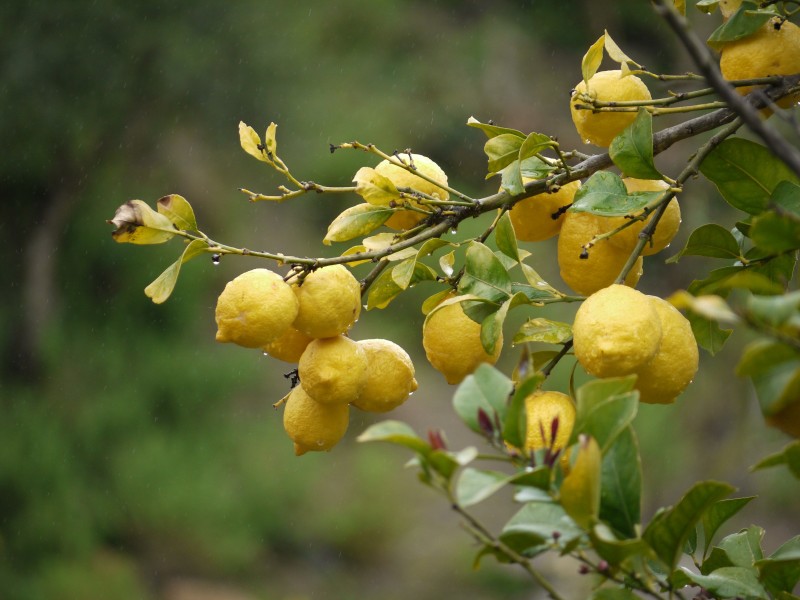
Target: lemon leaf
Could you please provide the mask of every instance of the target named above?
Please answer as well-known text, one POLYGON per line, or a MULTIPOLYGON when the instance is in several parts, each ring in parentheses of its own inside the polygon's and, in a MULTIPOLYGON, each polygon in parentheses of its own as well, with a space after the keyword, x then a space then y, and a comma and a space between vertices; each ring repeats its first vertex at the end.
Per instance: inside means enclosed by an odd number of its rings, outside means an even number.
POLYGON ((277 152, 277 148, 276 133, 277 123, 271 122, 267 128, 265 135, 264 145, 268 158, 275 156, 277 152))
POLYGON ((480 336, 483 347, 487 354, 492 355, 501 336, 503 324, 509 310, 521 304, 529 304, 530 302, 524 293, 518 292, 505 301, 497 310, 493 312, 484 319, 481 324, 481 331, 480 336))
POLYGON ((685 567, 681 567, 682 571, 693 584, 708 590, 717 597, 728 598, 740 597, 755 598, 768 598, 767 592, 758 580, 758 573, 756 569, 736 566, 720 567, 707 575, 695 573, 685 567))
POLYGON ((612 140, 609 150, 609 154, 613 162, 625 175, 639 179, 661 179, 661 175, 655 167, 653 160, 652 125, 652 116, 645 108, 640 107, 634 121, 612 140))
POLYGON ((526 503, 504 526, 500 536, 502 542, 516 551, 527 556, 533 556, 551 549, 554 538, 558 540, 559 545, 568 545, 582 536, 583 532, 565 512, 562 506, 554 502, 536 501, 526 503))
POLYGON ((564 479, 560 488, 560 502, 566 512, 578 526, 586 530, 598 519, 600 507, 601 477, 602 457, 600 448, 596 440, 589 436, 581 435, 579 439, 576 458, 569 473, 564 479))
POLYGON ((710 46, 718 50, 722 48, 727 43, 748 37, 760 29, 772 17, 777 13, 766 10, 758 10, 756 3, 745 0, 736 12, 710 35, 707 42, 710 46))
POLYGON ((514 336, 512 343, 516 345, 531 342, 538 342, 552 344, 562 344, 572 338, 572 329, 569 324, 550 320, 543 318, 534 318, 527 321, 523 324, 514 336))
MULTIPOLYGON (((636 538, 641 519, 642 470, 637 438, 632 426, 628 425, 620 433, 603 457, 601 473, 601 502, 599 516, 602 521, 609 524, 613 529, 627 538, 636 538)), ((613 556, 603 556, 608 560, 613 556)))
POLYGON ((614 61, 621 64, 623 70, 628 67, 628 63, 634 64, 635 66, 639 66, 638 64, 625 54, 617 44, 613 40, 606 30, 604 32, 604 47, 610 58, 614 61))
POLYGON ((191 231, 198 231, 195 215, 191 206, 185 198, 176 194, 171 194, 160 198, 157 202, 157 211, 165 216, 179 229, 191 231))
POLYGON ((663 195, 663 192, 636 192, 629 194, 621 178, 614 173, 607 171, 597 171, 575 193, 570 211, 577 212, 587 212, 603 216, 621 216, 637 212, 650 202, 663 195))
POLYGON ((696 8, 702 12, 709 14, 715 11, 719 4, 719 0, 699 0, 696 4, 696 8))
POLYGON ((406 447, 423 455, 427 455, 431 452, 431 448, 429 444, 421 439, 413 430, 410 426, 402 422, 395 420, 387 420, 372 425, 355 439, 359 442, 385 442, 406 447))
POLYGON ((388 178, 380 174, 372 168, 368 167, 361 167, 354 176, 353 181, 356 185, 355 192, 363 198, 367 203, 379 206, 387 206, 393 201, 398 201, 400 197, 400 193, 392 181, 388 178))
POLYGON ((491 301, 495 301, 508 298, 511 294, 511 279, 507 271, 495 254, 486 246, 479 242, 471 242, 466 252, 465 271, 459 282, 458 291, 463 294, 472 294, 491 301))
POLYGON ((737 240, 726 228, 716 224, 712 223, 701 226, 692 232, 684 248, 677 254, 666 260, 667 264, 676 263, 683 255, 689 255, 728 259, 739 259, 741 254, 737 240))
POLYGON ((117 227, 112 233, 112 238, 119 243, 129 243, 143 245, 164 243, 174 237, 176 230, 169 218, 155 211, 142 200, 132 200, 118 207, 113 218, 106 222, 117 227))
POLYGON ((518 159, 520 149, 526 138, 518 136, 515 134, 501 134, 491 138, 484 144, 484 151, 488 158, 488 170, 490 174, 498 173, 514 161, 518 159))
POLYGON ((576 419, 571 441, 577 440, 578 434, 588 434, 598 442, 602 452, 606 452, 618 436, 634 419, 638 410, 637 395, 632 391, 635 381, 634 375, 621 378, 611 378, 591 381, 578 388, 576 399, 576 419))
POLYGON ((166 301, 172 293, 177 282, 182 264, 203 253, 208 247, 207 241, 202 240, 194 240, 186 246, 180 258, 172 264, 155 280, 145 288, 144 293, 156 304, 160 304, 166 301))
POLYGON ((338 215, 329 226, 322 244, 329 245, 333 242, 340 242, 363 236, 371 232, 390 218, 394 211, 389 208, 366 203, 362 203, 349 208, 338 215))
POLYGON ((605 33, 593 44, 590 47, 582 58, 581 66, 582 76, 587 88, 589 79, 597 72, 602 62, 605 43, 605 33))
POLYGON ((271 163, 264 151, 264 146, 262 146, 260 137, 253 128, 240 121, 239 126, 239 130, 240 144, 243 150, 255 158, 263 162, 271 163))
POLYGON ((507 210, 501 216, 496 225, 494 233, 496 243, 498 250, 515 261, 520 263, 520 259, 516 237, 510 217, 507 210))
POLYGON ((513 388, 513 383, 501 372, 489 364, 483 363, 477 368, 475 372, 467 376, 458 387, 453 397, 453 408, 464 423, 472 430, 478 433, 483 433, 478 420, 479 411, 483 411, 493 423, 497 418, 502 422, 505 416, 508 398, 513 388))
POLYGON ((540 372, 535 372, 517 384, 503 422, 503 439, 512 446, 519 448, 523 447, 526 439, 527 421, 526 398, 540 387, 546 377, 540 372))
MULTIPOLYGON (((393 265, 383 271, 373 283, 370 288, 367 298, 367 311, 376 308, 382 309, 387 307, 403 290, 394 279, 393 272, 396 267, 404 263, 398 263, 398 265, 393 265)), ((420 262, 415 261, 413 273, 409 282, 409 286, 420 281, 428 280, 432 281, 436 279, 436 272, 428 266, 420 262)))
POLYGON ((731 518, 749 503, 755 496, 746 497, 721 500, 712 505, 707 512, 703 515, 702 522, 703 535, 705 546, 704 555, 706 555, 713 539, 713 538, 720 526, 731 518))
POLYGON ((525 135, 519 130, 497 126, 493 124, 486 124, 479 121, 472 116, 467 120, 467 125, 481 130, 490 138, 505 134, 509 134, 517 136, 521 138, 525 138, 525 135))

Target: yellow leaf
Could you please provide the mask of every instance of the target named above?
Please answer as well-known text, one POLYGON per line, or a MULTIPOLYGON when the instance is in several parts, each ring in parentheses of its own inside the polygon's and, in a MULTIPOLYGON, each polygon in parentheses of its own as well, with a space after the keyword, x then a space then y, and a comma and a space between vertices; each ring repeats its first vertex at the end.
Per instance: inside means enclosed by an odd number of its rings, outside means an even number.
POLYGON ((596 73, 602 62, 605 36, 603 34, 588 50, 582 60, 581 66, 583 79, 588 89, 588 80, 596 73))
POLYGON ((271 122, 268 127, 266 131, 265 137, 264 146, 269 157, 276 155, 277 151, 276 130, 278 124, 271 122))
POLYGON ((608 53, 610 58, 624 66, 623 68, 627 67, 627 63, 631 63, 637 66, 640 66, 638 64, 625 54, 606 31, 604 35, 605 41, 605 48, 608 53))
POLYGON ((155 211, 144 202, 140 200, 132 200, 117 208, 113 219, 106 221, 117 228, 112 233, 112 238, 119 243, 130 243, 142 245, 163 243, 174 237, 176 230, 169 218, 155 211))
POLYGON ((353 181, 356 185, 355 192, 363 198, 367 203, 378 206, 389 206, 392 201, 397 202, 400 198, 400 194, 396 187, 391 180, 378 173, 373 169, 369 167, 362 167, 354 176, 353 181))
POLYGON ((589 529, 596 520, 599 514, 601 485, 601 469, 602 457, 600 447, 594 438, 581 434, 578 446, 576 459, 569 473, 564 479, 560 489, 560 501, 565 511, 582 529, 589 529))
POLYGON ((259 136, 253 128, 240 121, 239 126, 240 145, 244 151, 262 162, 271 162, 266 156, 259 136))

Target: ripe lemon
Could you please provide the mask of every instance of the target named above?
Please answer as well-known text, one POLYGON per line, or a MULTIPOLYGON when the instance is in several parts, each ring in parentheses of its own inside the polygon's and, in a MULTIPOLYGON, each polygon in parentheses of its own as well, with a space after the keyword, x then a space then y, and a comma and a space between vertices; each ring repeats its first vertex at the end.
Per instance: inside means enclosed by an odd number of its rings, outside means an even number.
MULTIPOLYGON (((580 181, 574 181, 566 184, 553 193, 544 193, 522 200, 515 204, 509 214, 516 236, 519 240, 532 242, 545 240, 559 233, 566 213, 560 214, 555 220, 552 216, 561 208, 572 203, 573 197, 581 185, 580 181)), ((523 182, 532 181, 527 178, 523 178, 523 182)))
MULTIPOLYGON (((611 244, 610 239, 601 240, 588 250, 588 256, 582 259, 583 245, 587 243, 596 235, 609 231, 610 223, 608 218, 583 212, 573 212, 568 210, 558 238, 557 257, 562 279, 577 293, 588 296, 612 284, 620 274, 629 257, 629 253, 611 244)), ((641 255, 626 277, 625 284, 632 286, 637 283, 643 271, 641 255)))
MULTIPOLYGON (((777 22, 769 22, 753 34, 745 38, 725 44, 721 52, 720 69, 724 78, 728 80, 748 79, 776 75, 790 75, 800 72, 800 27, 786 20, 776 30, 777 22)), ((776 103, 780 106, 786 108, 800 101, 800 92, 783 98, 776 103)), ((746 94, 753 90, 756 86, 737 87, 739 94, 746 94)))
POLYGON ((347 404, 324 405, 313 400, 301 386, 297 386, 291 392, 286 402, 283 417, 284 429, 294 443, 295 454, 299 456, 309 451, 328 451, 341 440, 347 429, 349 421, 349 408, 347 404))
POLYGON ((564 448, 568 442, 574 425, 576 413, 575 405, 570 397, 560 392, 540 390, 528 396, 525 401, 527 421, 525 450, 529 452, 540 449, 550 448, 555 452, 564 448), (558 419, 556 435, 554 440, 552 434, 553 422, 558 419))
POLYGON ((582 81, 576 86, 570 101, 570 108, 572 119, 583 142, 608 147, 613 139, 635 120, 637 114, 635 110, 631 112, 594 112, 590 109, 576 109, 575 104, 588 105, 578 95, 586 93, 595 100, 609 102, 650 100, 651 96, 647 86, 635 75, 622 76, 621 70, 598 71, 588 82, 588 93, 586 82, 582 81))
POLYGON ((649 298, 635 289, 615 284, 601 290, 586 299, 577 311, 573 325, 573 342, 575 355, 581 365, 589 373, 599 378, 629 375, 655 356, 661 342, 662 333, 659 315, 649 298))
MULTIPOLYGON (((676 198, 672 198, 657 225, 651 241, 644 248, 642 254, 648 256, 659 252, 668 246, 677 233, 681 222, 680 207, 676 198)), ((652 214, 644 221, 637 221, 617 234, 609 238, 609 242, 617 248, 626 252, 631 252, 637 243, 639 234, 646 225, 652 218, 652 214)), ((663 191, 669 188, 669 184, 661 180, 646 180, 630 178, 622 179, 628 192, 652 192, 663 191)), ((623 216, 609 218, 609 229, 617 228, 628 220, 623 216)))
POLYGON ((217 326, 216 341, 224 343, 230 342, 249 348, 257 348, 269 343, 283 334, 293 322, 298 313, 298 303, 290 286, 276 273, 267 269, 255 269, 244 273, 227 283, 217 302, 215 313, 217 326))
MULTIPOLYGON (((442 200, 446 200, 450 197, 448 191, 430 182, 385 159, 375 167, 375 171, 387 178, 398 188, 407 187, 442 200)), ((432 160, 424 155, 412 154, 410 162, 407 154, 399 154, 398 158, 406 164, 413 164, 417 171, 431 178, 445 186, 448 186, 448 178, 444 171, 432 160)), ((384 223, 389 227, 400 230, 410 229, 427 216, 422 213, 409 210, 398 210, 384 223)), ((411 200, 411 205, 422 206, 418 203, 411 200)))
POLYGON ((283 335, 262 347, 263 351, 270 356, 289 363, 297 363, 308 345, 314 339, 290 326, 283 335))
POLYGON ((299 310, 293 325, 296 329, 313 338, 333 337, 346 332, 358 318, 361 308, 361 291, 359 283, 347 268, 342 265, 333 265, 320 268, 307 275, 300 285, 291 286, 298 300, 299 310))
POLYGON ((411 393, 417 389, 418 385, 414 375, 414 367, 410 357, 400 346, 388 340, 382 339, 369 339, 357 342, 366 355, 367 369, 364 382, 358 399, 354 401, 353 405, 363 410, 373 412, 387 412, 399 406, 406 401, 411 393))
POLYGON ((458 384, 482 363, 494 364, 500 355, 503 339, 501 334, 494 352, 490 356, 483 348, 480 338, 481 325, 470 319, 464 312, 461 303, 454 303, 435 310, 428 314, 423 326, 423 345, 428 360, 432 366, 443 374, 449 384, 458 384))
POLYGON ((357 399, 364 383, 367 369, 367 360, 364 350, 354 341, 341 335, 332 338, 316 339, 309 343, 299 360, 298 371, 301 385, 311 398, 322 404, 349 404, 357 399))

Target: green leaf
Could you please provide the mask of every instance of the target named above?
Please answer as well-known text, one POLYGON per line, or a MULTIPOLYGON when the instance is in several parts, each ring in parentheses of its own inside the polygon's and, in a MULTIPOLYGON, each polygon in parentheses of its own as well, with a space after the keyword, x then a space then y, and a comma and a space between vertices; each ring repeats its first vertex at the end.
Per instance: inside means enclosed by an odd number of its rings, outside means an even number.
POLYGON ((733 329, 722 329, 718 323, 708 319, 696 313, 688 313, 685 317, 689 320, 693 334, 699 346, 708 352, 713 356, 720 351, 727 339, 732 333, 733 329))
POLYGON ((520 263, 520 258, 515 234, 508 210, 501 215, 496 225, 494 233, 495 237, 495 242, 497 246, 498 250, 515 261, 520 263))
POLYGON ((767 208, 773 191, 781 181, 787 180, 793 183, 798 183, 798 179, 788 167, 764 146, 742 138, 728 138, 710 153, 700 166, 701 173, 714 183, 726 201, 736 208, 754 215, 762 212, 767 208))
POLYGON ((696 4, 696 8, 704 13, 709 14, 713 12, 717 7, 719 3, 719 0, 698 0, 696 4))
POLYGON ((356 185, 355 192, 365 200, 368 204, 385 207, 389 206, 391 202, 398 202, 400 198, 400 194, 393 182, 370 167, 361 167, 354 176, 353 181, 356 185))
POLYGON ((479 242, 470 242, 466 252, 465 271, 459 282, 458 291, 463 294, 471 294, 495 302, 507 299, 511 294, 511 280, 507 271, 495 254, 486 246, 479 242))
POLYGON ((732 566, 744 567, 748 568, 752 567, 756 561, 763 558, 763 552, 761 546, 765 531, 760 527, 753 525, 736 533, 728 535, 718 544, 718 548, 725 552, 732 566))
POLYGON ((780 285, 786 291, 794 275, 798 255, 797 251, 781 255, 759 264, 749 266, 748 269, 764 275, 774 282, 780 285))
POLYGON ((750 469, 754 471, 781 465, 787 465, 795 478, 800 479, 800 439, 789 444, 780 451, 764 458, 750 469))
POLYGON ((575 441, 579 433, 587 433, 597 440, 603 452, 607 451, 616 438, 632 421, 638 410, 637 395, 632 392, 635 381, 635 375, 621 378, 613 378, 589 381, 577 390, 576 405, 576 419, 571 441, 575 441))
POLYGON ((486 134, 488 138, 492 138, 501 135, 507 134, 514 135, 523 139, 526 137, 521 131, 514 129, 496 126, 492 124, 486 124, 482 123, 473 117, 471 115, 467 122, 468 126, 480 129, 486 134))
POLYGON ((747 347, 736 370, 739 376, 751 377, 758 397, 762 412, 766 416, 776 416, 800 397, 800 353, 787 345, 767 340, 757 340, 747 347))
POLYGON ((503 324, 509 310, 523 304, 529 304, 527 296, 520 292, 515 294, 505 301, 498 309, 483 320, 481 326, 481 342, 486 353, 492 355, 495 351, 496 346, 501 337, 503 324))
POLYGON ((322 244, 329 245, 333 242, 342 242, 367 235, 380 226, 392 216, 394 209, 367 203, 363 203, 348 208, 336 217, 329 226, 322 244))
POLYGON ((203 240, 194 240, 187 245, 179 259, 168 267, 159 277, 146 287, 144 291, 145 295, 150 298, 156 304, 160 304, 166 301, 172 293, 177 282, 182 264, 203 253, 208 247, 208 243, 203 240))
POLYGON ((702 516, 702 525, 704 541, 704 550, 703 554, 706 555, 716 533, 721 525, 730 519, 749 503, 756 496, 745 497, 720 500, 709 507, 708 511, 702 516))
POLYGON ((523 324, 515 335, 512 342, 515 345, 530 342, 538 342, 552 344, 562 344, 572 338, 572 329, 569 324, 550 320, 543 318, 534 318, 527 321, 523 324))
MULTIPOLYGON (((384 270, 373 283, 369 291, 367 299, 367 310, 371 310, 375 308, 382 309, 387 307, 391 301, 395 299, 403 290, 395 281, 393 277, 393 270, 398 265, 392 265, 384 270)), ((414 262, 414 272, 408 285, 412 285, 421 281, 435 281, 437 276, 436 272, 428 266, 419 262, 414 262)))
POLYGON ((386 420, 374 424, 369 427, 360 435, 356 439, 360 442, 385 442, 406 447, 414 451, 423 455, 427 455, 431 452, 431 448, 429 444, 418 437, 411 427, 404 423, 396 420, 386 420))
POLYGON ((727 598, 741 597, 754 598, 767 598, 767 592, 758 580, 757 572, 754 568, 733 567, 721 567, 708 575, 695 573, 685 568, 681 568, 692 583, 708 590, 718 597, 727 598))
POLYGON ((519 165, 520 173, 523 177, 532 180, 540 179, 546 177, 551 173, 557 169, 557 165, 548 163, 535 156, 532 156, 520 161, 519 165))
POLYGON ((734 488, 728 484, 712 481, 696 483, 676 505, 657 514, 646 528, 643 536, 667 567, 670 573, 675 568, 681 551, 686 541, 698 522, 712 505, 731 493, 734 488))
POLYGON ((613 531, 603 523, 597 523, 590 532, 592 547, 598 555, 605 560, 612 566, 619 566, 632 557, 638 558, 642 557, 649 558, 654 557, 653 552, 642 538, 634 538, 622 540, 617 539, 613 531))
POLYGON ((475 432, 483 433, 478 421, 479 410, 483 410, 493 422, 495 414, 502 421, 505 417, 508 399, 513 389, 513 383, 502 373, 492 366, 485 363, 479 366, 473 374, 467 376, 457 389, 453 398, 453 405, 455 411, 466 425, 475 432))
POLYGON ((753 241, 759 249, 771 253, 779 253, 800 248, 800 218, 769 211, 755 217, 752 224, 751 235, 753 241))
POLYGON ((750 268, 739 266, 730 266, 711 271, 706 279, 693 281, 687 291, 696 296, 712 294, 725 293, 733 289, 745 289, 757 294, 780 294, 784 291, 781 285, 771 280, 766 276, 750 268))
POLYGON ((549 136, 539 133, 533 132, 527 135, 519 150, 518 157, 520 161, 530 158, 545 149, 554 145, 554 143, 549 136))
POLYGON ((596 73, 602 62, 605 42, 605 33, 593 44, 590 47, 582 58, 581 67, 583 80, 588 86, 588 81, 596 73))
POLYGON ((739 9, 726 21, 713 32, 707 41, 710 46, 718 50, 724 48, 724 44, 747 37, 754 33, 764 25, 775 13, 764 11, 759 11, 757 6, 754 2, 744 1, 739 9))
POLYGON ((590 597, 590 600, 637 600, 640 598, 635 593, 628 589, 624 588, 600 588, 602 589, 595 590, 590 597))
POLYGON ((636 435, 631 426, 627 426, 619 435, 603 457, 601 476, 601 496, 599 517, 625 538, 633 538, 637 537, 641 520, 641 497, 642 479, 641 462, 636 435))
POLYGON ((800 313, 800 290, 785 294, 779 294, 765 296, 761 295, 753 295, 747 298, 746 305, 747 314, 757 322, 764 323, 775 328, 779 328, 795 317, 800 313))
POLYGON ((540 387, 545 378, 543 374, 539 373, 535 373, 522 381, 517 383, 514 393, 503 420, 503 439, 511 445, 517 448, 523 448, 526 440, 527 421, 526 408, 526 398, 540 387))
POLYGON ((581 537, 583 533, 567 515, 559 504, 551 502, 531 502, 524 505, 504 526, 500 536, 501 541, 516 551, 527 556, 532 556, 546 550, 550 549, 552 542, 557 539, 558 545, 566 545, 581 537))
POLYGON ((677 254, 668 259, 666 263, 676 263, 683 255, 690 255, 729 259, 739 259, 741 255, 738 243, 731 232, 719 225, 712 223, 701 226, 692 232, 685 247, 677 254))
POLYGON ((502 134, 491 138, 484 144, 484 151, 488 158, 488 173, 498 173, 514 161, 518 159, 520 148, 525 139, 514 134, 502 134))
POLYGON ((179 229, 190 231, 197 231, 198 229, 194 212, 188 201, 182 196, 175 194, 171 194, 160 198, 157 202, 157 211, 165 216, 179 229))
POLYGON ((112 237, 117 243, 129 243, 141 245, 160 244, 170 240, 175 234, 176 229, 168 217, 153 210, 143 200, 132 200, 117 208, 114 217, 106 222, 115 226, 112 237))
POLYGON ((504 487, 527 477, 528 473, 524 471, 511 474, 496 471, 468 468, 463 469, 456 485, 456 499, 458 504, 465 508, 476 504, 486 499, 504 487))
POLYGON ((800 536, 795 536, 783 544, 767 558, 755 562, 760 574, 761 580, 769 590, 773 594, 780 598, 781 591, 789 594, 795 587, 800 579, 800 536))
POLYGON ((661 179, 661 175, 655 167, 653 160, 652 125, 652 115, 643 107, 638 110, 636 118, 625 130, 614 138, 609 148, 609 155, 616 166, 627 176, 642 179, 661 179))
POLYGON ((240 121, 238 127, 241 147, 244 151, 262 162, 271 163, 271 159, 266 156, 265 147, 261 144, 261 140, 259 136, 253 128, 240 121))
POLYGON ((570 210, 574 212, 587 212, 603 216, 622 216, 637 212, 646 205, 663 195, 663 192, 637 192, 629 194, 621 178, 617 175, 609 171, 597 171, 577 190, 570 210))

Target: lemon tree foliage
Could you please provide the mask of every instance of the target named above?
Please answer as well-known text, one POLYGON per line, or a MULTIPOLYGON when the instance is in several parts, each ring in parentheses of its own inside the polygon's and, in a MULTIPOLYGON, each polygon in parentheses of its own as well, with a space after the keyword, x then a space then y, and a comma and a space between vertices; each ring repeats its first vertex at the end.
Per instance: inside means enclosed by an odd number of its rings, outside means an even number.
MULTIPOLYGON (((800 97, 800 31, 793 22, 798 3, 698 0, 696 8, 709 13, 719 8, 723 21, 706 42, 721 56, 719 66, 697 62, 704 75, 651 73, 628 56, 606 31, 585 53, 568 108, 581 139, 600 148, 594 155, 561 146, 554 132, 525 132, 469 117, 467 125, 485 136, 486 176, 497 180, 497 193, 476 199, 457 189, 434 159, 408 150, 388 154, 375 145, 352 142, 331 146, 331 152, 362 151, 373 160, 353 174, 351 187, 331 187, 299 179, 279 154, 275 122, 261 135, 244 122, 239 125, 240 148, 287 179, 276 196, 241 190, 253 201, 284 202, 312 193, 349 195, 354 202, 330 223, 322 244, 354 243, 334 256, 317 258, 243 249, 216 241, 203 231, 188 200, 174 193, 158 200, 155 209, 139 199, 123 204, 110 221, 116 242, 138 244, 184 243, 178 257, 144 292, 157 304, 169 298, 184 263, 202 254, 254 256, 274 265, 241 273, 221 291, 216 307, 217 341, 238 344, 298 365, 283 398, 275 398, 296 454, 331 450, 345 437, 353 410, 387 414, 425 388, 407 351, 388 339, 358 340, 356 323, 363 308, 377 321, 399 295, 419 284, 430 292, 419 308, 426 317, 420 335, 428 362, 454 387, 453 410, 476 437, 475 445, 451 450, 442 430, 420 435, 398 419, 379 420, 357 436, 360 442, 386 442, 410 451, 420 481, 445 497, 478 545, 475 565, 488 558, 520 566, 554 599, 567 598, 541 575, 533 560, 547 551, 578 562, 581 572, 596 575, 593 599, 668 598, 792 598, 800 577, 800 534, 790 538, 769 555, 761 548, 765 531, 756 525, 719 537, 726 523, 751 501, 725 482, 701 480, 646 521, 642 515, 643 463, 633 423, 641 403, 663 404, 664 419, 678 420, 674 401, 690 384, 699 366, 698 346, 713 356, 736 327, 753 335, 735 368, 735 375, 750 380, 767 424, 800 438, 800 294, 795 273, 800 243, 800 152, 778 149, 769 125, 752 126, 769 117, 797 125, 789 107, 800 97), (681 225, 680 199, 698 175, 710 182, 737 215, 732 222, 703 224, 690 234, 684 247, 663 255, 681 225), (697 257, 709 259, 714 268, 664 299, 634 289, 654 259, 671 265, 697 257), (469 509, 500 493, 511 494, 518 506, 498 532, 490 530, 469 509), (534 264, 545 259, 530 245, 557 235, 562 284, 543 280, 534 264), (590 375, 587 384, 554 390, 550 375, 561 361, 590 375), (658 156, 686 138, 694 144, 677 173, 667 173, 655 163, 658 156), (579 303, 573 322, 551 321, 539 309, 553 303, 579 303), (458 235, 461 221, 477 218, 486 224, 478 236, 458 235), (516 356, 510 373, 494 368, 501 354, 516 356), (697 84, 691 92, 673 93, 669 85, 676 80, 697 84), (512 311, 528 317, 512 332, 506 322, 512 311), (681 114, 683 122, 661 128, 659 116, 681 114), (745 104, 731 101, 730 88, 747 95, 745 104)), ((688 24, 685 3, 654 0, 655 7, 690 51, 702 47, 688 24)), ((760 460, 752 469, 780 468, 800 480, 800 441, 791 441, 783 450, 760 460)))

